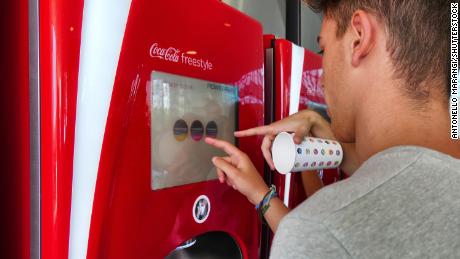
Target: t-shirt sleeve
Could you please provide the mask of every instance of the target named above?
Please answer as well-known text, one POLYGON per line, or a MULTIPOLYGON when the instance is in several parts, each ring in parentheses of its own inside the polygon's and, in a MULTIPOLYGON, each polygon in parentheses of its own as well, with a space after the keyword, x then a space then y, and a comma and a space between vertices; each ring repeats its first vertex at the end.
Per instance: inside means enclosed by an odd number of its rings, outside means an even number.
POLYGON ((273 241, 271 251, 270 258, 284 258, 295 259, 300 258, 304 259, 309 258, 314 259, 319 258, 323 259, 328 258, 351 258, 347 251, 328 230, 324 225, 319 222, 310 222, 303 219, 290 217, 288 216, 283 219, 278 228, 273 241))

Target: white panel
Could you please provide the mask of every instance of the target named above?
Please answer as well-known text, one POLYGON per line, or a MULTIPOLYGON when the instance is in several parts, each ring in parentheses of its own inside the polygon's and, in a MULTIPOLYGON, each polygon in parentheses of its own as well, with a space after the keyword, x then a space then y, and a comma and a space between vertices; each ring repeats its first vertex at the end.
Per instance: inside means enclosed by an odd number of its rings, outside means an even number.
MULTIPOLYGON (((300 93, 301 88, 302 76, 304 61, 305 50, 301 47, 300 47, 292 43, 292 56, 291 71, 290 92, 289 111, 289 115, 291 115, 298 112, 299 107, 300 93)), ((287 207, 289 204, 289 198, 291 182, 291 173, 287 173, 285 180, 285 186, 284 203, 287 207)))
POLYGON ((70 228, 69 253, 69 259, 86 259, 93 202, 101 150, 114 81, 131 0, 119 0, 115 1, 105 0, 86 0, 84 3, 78 88, 74 158, 70 228))

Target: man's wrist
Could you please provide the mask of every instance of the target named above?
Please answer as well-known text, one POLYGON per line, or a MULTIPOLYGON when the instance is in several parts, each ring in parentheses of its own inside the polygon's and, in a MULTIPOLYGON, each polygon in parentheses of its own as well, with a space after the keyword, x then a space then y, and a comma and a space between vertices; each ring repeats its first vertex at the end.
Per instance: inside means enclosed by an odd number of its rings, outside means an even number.
POLYGON ((261 202, 255 206, 261 220, 264 220, 264 216, 267 211, 270 207, 270 202, 273 198, 277 197, 277 194, 275 185, 271 185, 268 192, 265 194, 261 202))
POLYGON ((250 200, 253 205, 256 205, 260 203, 266 194, 269 190, 268 186, 265 185, 264 187, 254 192, 253 196, 250 200))

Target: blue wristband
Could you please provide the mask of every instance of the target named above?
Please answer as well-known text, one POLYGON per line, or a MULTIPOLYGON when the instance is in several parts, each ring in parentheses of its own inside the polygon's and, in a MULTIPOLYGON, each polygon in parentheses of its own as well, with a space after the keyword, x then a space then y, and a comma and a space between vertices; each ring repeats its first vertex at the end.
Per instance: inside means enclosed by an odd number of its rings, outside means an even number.
POLYGON ((266 193, 264 197, 260 203, 256 205, 255 209, 259 212, 259 216, 263 219, 263 216, 270 206, 269 202, 270 202, 271 199, 278 196, 276 192, 276 187, 273 185, 271 185, 270 190, 266 193))

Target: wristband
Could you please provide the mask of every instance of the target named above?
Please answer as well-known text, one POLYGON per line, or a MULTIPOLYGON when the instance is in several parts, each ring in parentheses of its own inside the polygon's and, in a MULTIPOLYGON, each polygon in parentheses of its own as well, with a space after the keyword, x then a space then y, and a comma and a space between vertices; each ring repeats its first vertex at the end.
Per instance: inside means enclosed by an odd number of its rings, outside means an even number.
POLYGON ((271 185, 270 189, 265 195, 260 203, 255 206, 257 207, 255 207, 258 212, 260 218, 263 220, 264 215, 268 209, 269 209, 270 205, 269 203, 272 198, 277 197, 276 188, 274 185, 271 185))

